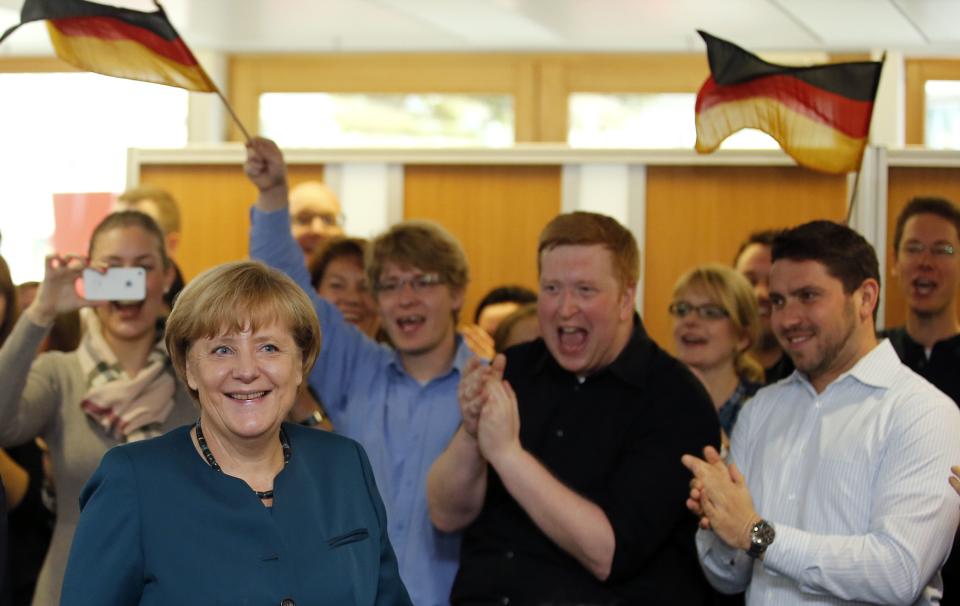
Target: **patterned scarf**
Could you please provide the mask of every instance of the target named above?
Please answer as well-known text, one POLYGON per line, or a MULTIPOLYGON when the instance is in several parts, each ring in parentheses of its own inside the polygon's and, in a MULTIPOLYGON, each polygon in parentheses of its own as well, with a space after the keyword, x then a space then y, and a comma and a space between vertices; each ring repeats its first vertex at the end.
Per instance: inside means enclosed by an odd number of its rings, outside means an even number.
POLYGON ((170 370, 170 361, 162 342, 158 342, 150 352, 145 366, 132 378, 125 373, 103 336, 101 324, 94 310, 87 308, 81 310, 85 334, 78 350, 80 366, 87 383, 87 389, 80 406, 104 431, 121 442, 131 442, 160 435, 159 427, 166 419, 174 406, 175 380, 170 370))

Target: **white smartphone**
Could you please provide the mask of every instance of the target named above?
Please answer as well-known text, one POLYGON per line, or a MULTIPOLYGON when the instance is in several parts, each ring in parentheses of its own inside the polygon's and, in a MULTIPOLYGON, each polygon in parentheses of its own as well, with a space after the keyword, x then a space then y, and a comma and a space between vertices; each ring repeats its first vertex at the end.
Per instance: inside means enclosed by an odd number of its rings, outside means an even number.
POLYGON ((83 271, 83 281, 84 297, 90 300, 129 301, 137 301, 145 299, 145 270, 141 267, 111 267, 104 273, 88 268, 83 271))

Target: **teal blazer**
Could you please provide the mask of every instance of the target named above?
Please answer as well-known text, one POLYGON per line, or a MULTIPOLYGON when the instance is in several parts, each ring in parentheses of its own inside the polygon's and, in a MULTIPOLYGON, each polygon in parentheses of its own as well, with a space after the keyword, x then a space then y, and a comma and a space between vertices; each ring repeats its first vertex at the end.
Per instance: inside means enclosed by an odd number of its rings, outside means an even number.
POLYGON ((352 440, 323 431, 285 424, 291 447, 291 459, 274 481, 274 505, 267 509, 244 481, 213 470, 195 451, 187 425, 151 440, 119 446, 108 451, 80 495, 81 513, 64 578, 61 601, 62 606, 191 605, 282 606, 330 604, 371 605, 410 605, 388 537, 385 512, 364 450, 352 440))

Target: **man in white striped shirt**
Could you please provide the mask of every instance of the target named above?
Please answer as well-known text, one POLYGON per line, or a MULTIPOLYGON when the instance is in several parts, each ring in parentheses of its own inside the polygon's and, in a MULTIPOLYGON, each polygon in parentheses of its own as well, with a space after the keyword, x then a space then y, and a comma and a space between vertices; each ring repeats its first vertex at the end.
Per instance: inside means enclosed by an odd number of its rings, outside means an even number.
POLYGON ((732 436, 729 468, 709 446, 702 459, 687 454, 682 461, 694 474, 688 507, 702 519, 696 542, 703 569, 712 585, 722 592, 747 591, 747 604, 938 604, 943 591, 939 570, 948 554, 960 515, 960 500, 945 481, 951 464, 960 460, 960 414, 952 401, 901 363, 888 341, 876 342, 875 315, 880 292, 878 262, 873 248, 852 229, 821 220, 783 232, 774 242, 770 289, 773 328, 780 343, 798 368, 793 375, 761 391, 745 406, 732 436))

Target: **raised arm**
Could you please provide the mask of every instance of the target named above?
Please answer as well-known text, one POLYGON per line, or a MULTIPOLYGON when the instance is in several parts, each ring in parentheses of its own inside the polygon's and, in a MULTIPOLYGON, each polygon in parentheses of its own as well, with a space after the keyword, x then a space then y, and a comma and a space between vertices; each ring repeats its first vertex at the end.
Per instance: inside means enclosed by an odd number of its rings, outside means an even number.
POLYGON ((357 369, 375 367, 377 359, 384 355, 384 350, 343 319, 336 307, 320 298, 312 286, 301 249, 291 235, 287 194, 286 167, 282 153, 275 143, 267 139, 255 138, 247 146, 246 175, 258 189, 259 195, 251 212, 250 256, 284 272, 294 280, 311 299, 320 321, 323 344, 320 355, 308 378, 309 383, 322 401, 334 424, 343 424, 347 397, 357 369))
POLYGON ((75 283, 87 265, 84 257, 51 255, 45 259, 45 274, 35 299, 20 317, 13 331, 0 350, 0 375, 3 379, 3 387, 0 391, 0 446, 14 446, 24 443, 41 434, 61 404, 60 387, 52 375, 54 368, 37 359, 37 352, 58 314, 72 311, 92 303, 77 295, 75 283))
POLYGON ((480 450, 497 472, 506 489, 544 534, 578 561, 599 580, 606 580, 611 573, 615 549, 615 538, 612 525, 601 507, 567 487, 548 470, 531 454, 522 447, 519 438, 520 427, 516 396, 506 381, 489 381, 488 386, 489 397, 482 409, 478 433, 480 450))

